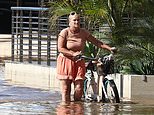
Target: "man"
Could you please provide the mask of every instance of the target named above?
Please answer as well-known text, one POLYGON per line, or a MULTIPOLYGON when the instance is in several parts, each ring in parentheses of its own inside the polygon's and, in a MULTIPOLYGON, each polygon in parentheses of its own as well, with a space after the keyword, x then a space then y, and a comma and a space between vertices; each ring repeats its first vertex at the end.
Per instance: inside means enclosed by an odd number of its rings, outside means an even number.
POLYGON ((74 100, 76 101, 80 101, 83 93, 83 81, 85 77, 85 73, 86 69, 85 66, 85 62, 84 60, 80 60, 78 61, 74 58, 78 55, 82 53, 83 53, 86 41, 89 41, 100 48, 106 49, 110 51, 112 50, 112 48, 93 37, 88 31, 82 28, 80 28, 80 15, 75 12, 71 12, 69 16, 69 27, 66 28, 61 31, 58 38, 58 50, 60 53, 57 59, 57 78, 61 80, 60 81, 62 86, 62 102, 69 102, 71 101, 70 97, 71 89, 71 84, 74 83, 74 100))

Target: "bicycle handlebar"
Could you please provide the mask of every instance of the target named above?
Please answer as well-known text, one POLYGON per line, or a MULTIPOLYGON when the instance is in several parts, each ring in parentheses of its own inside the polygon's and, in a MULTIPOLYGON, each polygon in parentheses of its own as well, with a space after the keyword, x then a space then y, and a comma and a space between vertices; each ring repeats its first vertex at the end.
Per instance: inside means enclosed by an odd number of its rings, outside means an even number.
POLYGON ((77 60, 84 59, 92 61, 104 62, 105 61, 113 60, 113 53, 110 54, 105 56, 104 56, 101 58, 95 58, 86 56, 81 54, 81 55, 76 56, 76 58, 77 60))
POLYGON ((89 60, 94 61, 98 60, 98 58, 94 58, 86 56, 81 54, 81 55, 76 56, 76 59, 85 59, 89 60))
POLYGON ((106 55, 101 58, 95 58, 86 56, 82 54, 76 56, 75 59, 80 60, 80 59, 84 59, 92 61, 104 62, 108 61, 113 60, 113 54, 118 50, 114 47, 111 48, 111 53, 108 55, 106 55))

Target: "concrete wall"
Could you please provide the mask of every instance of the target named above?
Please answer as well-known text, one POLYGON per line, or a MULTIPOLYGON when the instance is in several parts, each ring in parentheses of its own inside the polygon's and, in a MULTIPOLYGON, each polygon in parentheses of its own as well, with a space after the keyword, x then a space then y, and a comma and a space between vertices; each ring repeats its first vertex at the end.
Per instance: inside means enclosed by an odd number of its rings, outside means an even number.
MULTIPOLYGON (((9 81, 13 84, 16 84, 29 87, 45 89, 50 90, 54 89, 55 90, 60 90, 60 83, 58 79, 56 79, 56 68, 55 63, 57 62, 53 62, 53 66, 50 67, 46 66, 37 65, 31 64, 16 63, 6 62, 5 65, 5 79, 9 81)), ((144 79, 144 76, 140 75, 127 75, 117 74, 113 74, 112 77, 113 77, 118 88, 119 93, 122 100, 127 101, 131 101, 136 102, 141 101, 147 99, 150 101, 150 100, 154 100, 154 76, 151 76, 149 75, 145 77, 147 79, 144 79)))
POLYGON ((144 81, 144 76, 140 75, 132 75, 131 78, 131 99, 133 102, 137 102, 148 103, 146 102, 153 104, 154 104, 154 75, 147 75, 144 81))
POLYGON ((52 89, 59 90, 60 87, 59 80, 56 79, 56 69, 55 67, 51 67, 38 65, 31 64, 27 63, 27 64, 20 63, 16 63, 6 62, 5 65, 5 79, 9 81, 11 82, 9 83, 21 85, 29 87, 38 88, 49 90, 52 89))
POLYGON ((114 79, 118 88, 119 93, 122 100, 126 101, 130 101, 138 103, 140 102, 145 103, 143 102, 148 103, 146 102, 151 103, 153 103, 154 105, 154 75, 127 75, 117 74, 112 76, 114 79))

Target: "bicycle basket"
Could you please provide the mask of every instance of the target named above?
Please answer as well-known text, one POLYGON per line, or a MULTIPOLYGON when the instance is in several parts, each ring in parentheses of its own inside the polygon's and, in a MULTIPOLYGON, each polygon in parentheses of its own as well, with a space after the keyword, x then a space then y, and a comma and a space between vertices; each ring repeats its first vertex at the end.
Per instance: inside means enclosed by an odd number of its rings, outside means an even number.
POLYGON ((101 58, 102 65, 102 69, 105 76, 108 74, 110 74, 114 73, 114 60, 113 59, 109 58, 106 56, 101 58))

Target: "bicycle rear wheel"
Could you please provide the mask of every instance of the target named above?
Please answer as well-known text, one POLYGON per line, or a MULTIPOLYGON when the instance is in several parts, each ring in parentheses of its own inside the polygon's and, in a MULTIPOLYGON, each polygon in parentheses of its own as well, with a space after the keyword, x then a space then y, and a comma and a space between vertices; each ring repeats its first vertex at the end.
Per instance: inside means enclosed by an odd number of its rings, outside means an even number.
POLYGON ((113 80, 109 80, 106 78, 105 78, 103 83, 104 83, 105 90, 106 92, 106 97, 104 93, 102 94, 103 98, 104 103, 105 102, 114 103, 120 103, 119 95, 115 82, 113 80))

